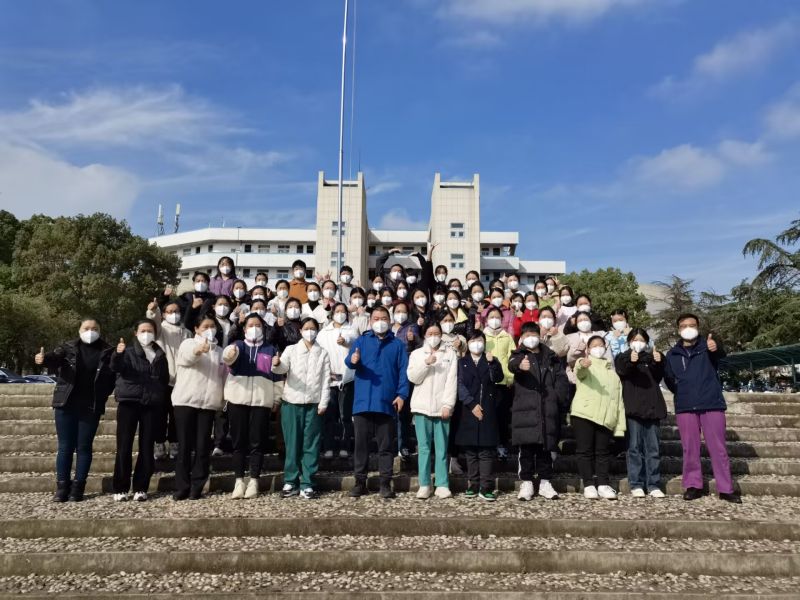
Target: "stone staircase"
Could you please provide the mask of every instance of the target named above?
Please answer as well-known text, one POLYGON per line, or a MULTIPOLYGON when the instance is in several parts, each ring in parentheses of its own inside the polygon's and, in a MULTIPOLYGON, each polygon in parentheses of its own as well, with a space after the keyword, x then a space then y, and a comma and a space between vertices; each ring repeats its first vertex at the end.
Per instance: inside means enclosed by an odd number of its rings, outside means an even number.
MULTIPOLYGON (((87 501, 55 505, 49 500, 54 486, 55 431, 49 406, 52 388, 44 385, 3 385, 0 396, 0 597, 119 598, 225 597, 356 598, 557 598, 799 598, 800 578, 800 395, 729 394, 728 447, 737 484, 745 497, 743 506, 728 505, 712 495, 689 504, 680 499, 681 448, 673 416, 662 426, 662 465, 669 497, 661 501, 629 497, 623 459, 613 465, 622 494, 617 502, 592 502, 568 492, 557 501, 518 502, 513 492, 517 486, 515 461, 498 463, 497 485, 502 494, 495 504, 457 496, 450 500, 417 501, 405 491, 416 491, 416 461, 395 460, 397 500, 386 502, 373 495, 354 501, 341 494, 353 485, 351 460, 321 460, 319 488, 327 492, 319 501, 283 500, 271 493, 250 501, 231 501, 226 493, 234 486, 229 457, 213 458, 208 497, 198 502, 175 503, 171 499, 173 464, 160 460, 150 488, 154 495, 147 503, 113 503, 108 495, 114 458, 115 403, 111 399, 97 435, 87 501)), ((561 492, 580 491, 570 427, 565 428, 554 486, 561 492)), ((274 492, 283 484, 279 457, 268 455, 260 489, 274 492)), ((464 478, 451 479, 453 492, 465 490, 464 478)), ((714 480, 708 479, 708 490, 715 493, 714 480)))

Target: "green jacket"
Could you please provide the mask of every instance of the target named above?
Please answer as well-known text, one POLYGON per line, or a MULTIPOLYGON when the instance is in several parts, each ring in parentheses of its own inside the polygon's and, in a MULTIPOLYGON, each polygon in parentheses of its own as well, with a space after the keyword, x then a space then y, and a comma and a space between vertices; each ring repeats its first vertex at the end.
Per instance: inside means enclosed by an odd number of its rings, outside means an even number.
POLYGON ((586 419, 602 426, 612 431, 615 437, 622 437, 626 430, 625 412, 622 395, 622 385, 611 361, 591 357, 591 365, 587 368, 583 366, 581 359, 577 362, 574 368, 576 379, 576 393, 572 402, 570 415, 586 419))
POLYGON ((504 330, 500 330, 496 335, 492 335, 485 330, 484 331, 486 339, 485 351, 491 353, 501 364, 504 376, 503 381, 496 385, 511 386, 514 381, 514 376, 509 370, 509 360, 512 352, 515 350, 516 346, 511 335, 504 330))

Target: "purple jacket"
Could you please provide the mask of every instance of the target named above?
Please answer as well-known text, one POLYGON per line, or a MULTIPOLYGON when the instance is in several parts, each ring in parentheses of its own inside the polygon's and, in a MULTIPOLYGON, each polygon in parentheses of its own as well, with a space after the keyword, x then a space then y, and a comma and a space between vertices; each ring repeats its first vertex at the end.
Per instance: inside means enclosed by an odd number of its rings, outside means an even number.
POLYGON ((232 287, 236 279, 232 277, 226 280, 220 276, 216 276, 211 278, 209 286, 209 291, 216 296, 224 296, 231 297, 232 291, 232 287))
MULTIPOLYGON (((510 309, 505 307, 501 307, 498 309, 502 312, 501 328, 514 338, 515 336, 514 326, 515 316, 514 312, 510 309)), ((496 307, 490 306, 482 311, 480 315, 480 320, 483 325, 487 325, 488 313, 496 307)))

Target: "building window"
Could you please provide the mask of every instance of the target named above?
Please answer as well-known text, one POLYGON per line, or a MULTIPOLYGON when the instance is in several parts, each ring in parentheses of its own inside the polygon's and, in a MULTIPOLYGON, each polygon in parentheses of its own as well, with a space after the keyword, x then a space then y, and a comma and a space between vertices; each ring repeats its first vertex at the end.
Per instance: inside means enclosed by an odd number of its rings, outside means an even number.
POLYGON ((368 252, 370 256, 376 256, 377 254, 377 250, 376 246, 369 246, 368 252))
POLYGON ((251 269, 249 268, 245 268, 243 271, 243 277, 248 278, 251 276, 251 269))
POLYGON ((302 244, 298 244, 296 247, 296 251, 298 254, 302 254, 304 250, 304 245, 302 244))
POLYGON ((464 223, 451 223, 450 228, 451 226, 450 237, 453 238, 464 238, 464 223))
POLYGON ((313 254, 314 252, 314 246, 312 245, 307 245, 306 248, 306 253, 309 254, 313 254))
POLYGON ((187 271, 181 273, 181 277, 182 279, 186 279, 190 278, 190 273, 187 271))
POLYGON ((450 268, 455 269, 464 269, 464 255, 461 253, 452 253, 451 256, 450 268))
POLYGON ((490 252, 488 248, 481 248, 481 256, 484 257, 488 257, 490 254, 490 252))
MULTIPOLYGON (((333 220, 332 223, 331 230, 331 234, 334 235, 338 236, 338 220, 333 220)), ((342 224, 342 235, 344 236, 346 233, 346 223, 343 219, 342 224)))
POLYGON ((501 255, 500 248, 492 248, 492 256, 499 256, 501 255))
POLYGON ((244 250, 242 250, 246 253, 251 253, 252 251, 252 244, 245 244, 244 246, 244 250))
POLYGON ((213 252, 213 248, 214 248, 213 244, 209 244, 207 248, 209 249, 207 250, 209 253, 213 252))
POLYGON ((191 255, 191 248, 183 248, 182 251, 183 256, 187 256, 191 255))
POLYGON ((289 254, 290 252, 290 245, 286 244, 279 244, 278 247, 278 254, 289 254))
POLYGON ((268 244, 259 244, 258 247, 258 252, 261 253, 270 253, 270 245, 268 244))
POLYGON ((277 275, 276 275, 278 280, 288 280, 289 278, 289 271, 285 269, 278 269, 277 271, 277 275))
POLYGON ((414 253, 414 248, 410 246, 406 246, 402 247, 402 252, 406 254, 410 254, 414 253))
POLYGON ((196 247, 195 248, 195 254, 200 254, 201 250, 201 248, 202 247, 198 246, 196 247))

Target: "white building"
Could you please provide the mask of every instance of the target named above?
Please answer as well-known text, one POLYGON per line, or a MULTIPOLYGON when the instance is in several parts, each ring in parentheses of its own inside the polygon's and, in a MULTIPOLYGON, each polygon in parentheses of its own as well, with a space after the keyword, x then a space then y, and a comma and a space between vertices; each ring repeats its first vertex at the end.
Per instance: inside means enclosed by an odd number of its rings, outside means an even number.
MULTIPOLYGON (((565 262, 556 260, 524 260, 516 255, 519 232, 487 232, 480 229, 480 191, 478 174, 470 182, 445 182, 435 175, 431 198, 431 212, 428 230, 371 230, 367 221, 367 197, 363 174, 359 173, 357 181, 343 181, 343 262, 353 268, 356 280, 363 284, 374 272, 377 256, 391 248, 400 247, 404 255, 419 252, 426 256, 429 243, 439 243, 432 258, 434 265, 445 264, 451 276, 463 280, 468 270, 479 269, 484 283, 503 274, 518 273, 521 284, 531 286, 541 276, 565 273, 565 262)), ((308 276, 329 273, 336 278, 338 221, 338 182, 326 180, 322 171, 318 178, 316 229, 250 228, 208 228, 155 237, 149 240, 182 258, 181 287, 188 286, 194 271, 214 272, 219 259, 226 254, 234 259, 238 275, 251 285, 257 272, 267 272, 271 288, 278 279, 289 279, 292 263, 299 258, 307 264, 308 276)), ((388 262, 417 266, 416 260, 402 257, 388 262)))

